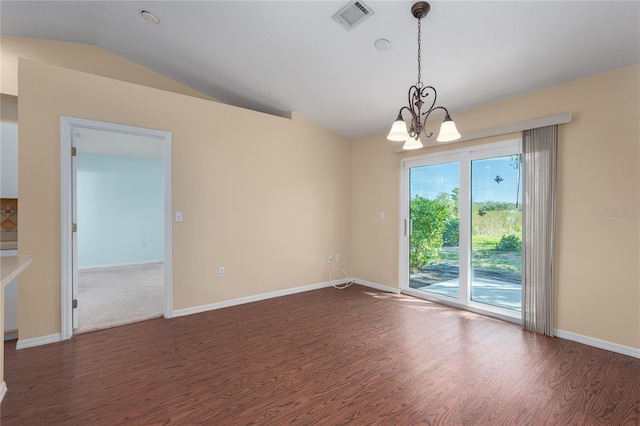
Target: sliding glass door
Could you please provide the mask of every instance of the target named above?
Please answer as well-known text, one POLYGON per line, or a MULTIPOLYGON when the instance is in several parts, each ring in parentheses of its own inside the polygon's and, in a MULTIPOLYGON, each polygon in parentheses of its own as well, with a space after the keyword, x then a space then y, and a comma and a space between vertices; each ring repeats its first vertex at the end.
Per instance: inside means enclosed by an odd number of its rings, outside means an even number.
POLYGON ((409 287, 416 289, 459 299, 459 206, 458 193, 460 185, 460 166, 459 161, 414 167, 409 169, 410 200, 409 205, 410 212, 409 259, 410 276, 409 287))
POLYGON ((404 226, 401 244, 403 291, 413 295, 503 317, 518 318, 521 305, 521 267, 522 205, 520 144, 517 140, 403 160, 402 214, 404 226))
POLYGON ((471 161, 471 301, 519 311, 521 306, 521 267, 522 263, 521 248, 522 224, 520 154, 471 161))

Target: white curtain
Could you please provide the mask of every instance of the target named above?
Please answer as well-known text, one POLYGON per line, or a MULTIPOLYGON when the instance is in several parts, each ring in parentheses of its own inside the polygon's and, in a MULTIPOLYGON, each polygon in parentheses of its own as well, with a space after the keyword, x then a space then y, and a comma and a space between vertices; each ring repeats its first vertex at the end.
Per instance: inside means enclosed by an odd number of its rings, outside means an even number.
POLYGON ((523 131, 523 245, 522 324, 525 329, 550 336, 554 334, 553 302, 554 288, 554 260, 557 162, 557 125, 523 131))

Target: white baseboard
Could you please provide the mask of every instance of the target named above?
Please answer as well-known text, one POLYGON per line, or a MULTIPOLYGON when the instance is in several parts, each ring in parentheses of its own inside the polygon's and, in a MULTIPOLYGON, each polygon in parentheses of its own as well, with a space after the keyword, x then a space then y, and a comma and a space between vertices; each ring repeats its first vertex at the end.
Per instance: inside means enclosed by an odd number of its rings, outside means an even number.
POLYGON ((0 383, 0 404, 6 394, 8 389, 7 390, 6 382, 2 381, 4 382, 0 383))
POLYGON ((27 339, 19 339, 16 345, 16 349, 18 350, 47 344, 59 342, 61 341, 61 333, 54 334, 27 339))
POLYGON ((78 267, 78 271, 86 270, 99 269, 115 267, 136 266, 141 265, 152 264, 163 263, 162 259, 159 260, 149 261, 134 262, 122 263, 113 264, 97 265, 78 267))
POLYGON ((355 278, 354 281, 357 284, 376 289, 381 291, 398 294, 400 293, 400 289, 387 286, 368 281, 355 278))
POLYGON ((640 349, 630 347, 598 339, 561 330, 555 328, 554 333, 556 337, 558 337, 598 348, 607 350, 636 358, 640 358, 640 349))
POLYGON ((173 311, 173 317, 185 316, 238 305, 248 303, 304 292, 320 289, 344 282, 344 280, 335 280, 333 281, 297 287, 266 293, 243 297, 220 302, 188 308, 173 311))
MULTIPOLYGON (((238 305, 248 303, 309 291, 325 288, 330 286, 343 284, 345 279, 332 280, 332 281, 303 286, 266 293, 229 300, 215 303, 176 310, 172 312, 172 317, 176 317, 189 315, 238 305)), ((349 278, 352 281, 357 284, 373 288, 382 291, 399 294, 400 290, 386 286, 364 280, 349 278)))

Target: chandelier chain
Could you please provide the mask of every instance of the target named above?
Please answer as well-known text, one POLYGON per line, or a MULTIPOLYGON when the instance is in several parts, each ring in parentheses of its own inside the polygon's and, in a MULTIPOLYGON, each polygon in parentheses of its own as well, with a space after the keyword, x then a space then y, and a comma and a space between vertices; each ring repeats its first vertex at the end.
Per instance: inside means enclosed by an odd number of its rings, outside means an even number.
POLYGON ((420 88, 422 87, 421 78, 421 19, 418 19, 418 78, 417 87, 420 88))

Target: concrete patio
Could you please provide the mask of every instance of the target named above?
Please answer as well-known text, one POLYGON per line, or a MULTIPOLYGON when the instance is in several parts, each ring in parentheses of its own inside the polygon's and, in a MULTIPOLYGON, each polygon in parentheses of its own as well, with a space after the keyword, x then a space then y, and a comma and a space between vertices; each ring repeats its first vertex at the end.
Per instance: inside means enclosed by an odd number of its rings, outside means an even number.
MULTIPOLYGON (((521 283, 516 283, 484 278, 474 278, 472 282, 471 291, 471 299, 476 302, 518 311, 521 311, 521 283)), ((414 280, 412 273, 411 287, 419 290, 450 297, 459 298, 459 279, 457 278, 433 284, 427 285, 420 284, 418 280, 414 280)))
MULTIPOLYGON (((521 311, 521 274, 495 269, 474 267, 473 271, 471 291, 471 301, 518 311, 521 311)), ((410 288, 450 297, 459 298, 459 265, 444 263, 426 265, 418 271, 412 271, 410 275, 410 288)))

